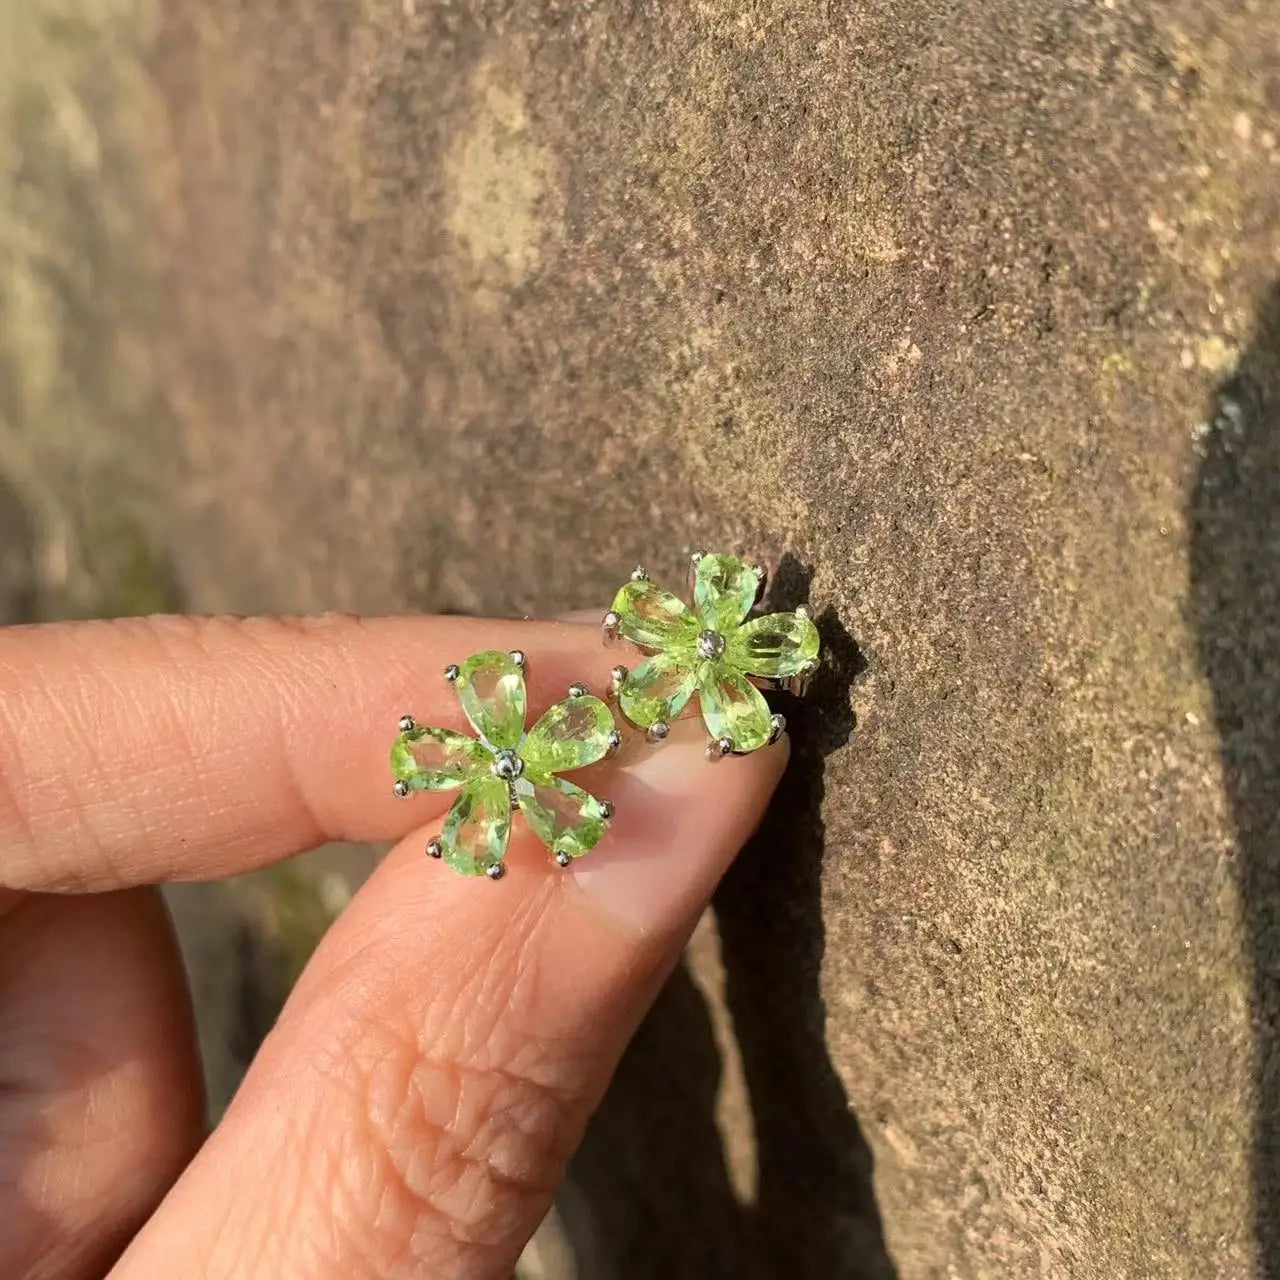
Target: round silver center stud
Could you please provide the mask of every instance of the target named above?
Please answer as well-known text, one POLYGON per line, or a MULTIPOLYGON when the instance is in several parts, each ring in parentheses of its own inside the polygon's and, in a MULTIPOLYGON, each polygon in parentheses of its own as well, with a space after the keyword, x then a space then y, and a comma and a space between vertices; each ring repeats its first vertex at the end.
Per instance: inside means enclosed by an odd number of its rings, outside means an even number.
POLYGON ((700 657, 705 660, 712 660, 721 656, 725 650, 726 644, 724 636, 712 630, 704 630, 697 638, 697 651, 700 657))
POLYGON ((524 768, 523 760, 511 749, 504 749, 497 752, 491 770, 494 776, 505 781, 511 781, 521 776, 524 768))

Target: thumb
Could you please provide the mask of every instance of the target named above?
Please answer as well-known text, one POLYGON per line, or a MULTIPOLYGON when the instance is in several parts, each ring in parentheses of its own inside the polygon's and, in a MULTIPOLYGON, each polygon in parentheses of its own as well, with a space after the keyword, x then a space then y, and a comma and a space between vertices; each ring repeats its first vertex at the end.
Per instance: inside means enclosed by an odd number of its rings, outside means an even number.
POLYGON ((166 1275, 322 1280, 434 1276, 505 1279, 549 1205, 566 1164, 631 1035, 673 964, 718 880, 760 818, 786 761, 786 740, 749 756, 708 763, 701 726, 684 721, 660 749, 629 742, 618 758, 580 776, 590 791, 615 801, 616 814, 608 839, 593 853, 562 872, 518 824, 503 881, 457 878, 422 855, 426 831, 392 851, 322 943, 222 1124, 112 1273, 119 1280, 166 1275))

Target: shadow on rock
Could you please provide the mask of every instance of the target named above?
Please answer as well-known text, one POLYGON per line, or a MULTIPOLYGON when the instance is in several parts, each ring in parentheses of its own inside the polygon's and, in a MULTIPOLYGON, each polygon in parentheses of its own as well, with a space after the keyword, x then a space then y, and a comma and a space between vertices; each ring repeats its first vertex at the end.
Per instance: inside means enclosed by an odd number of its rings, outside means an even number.
MULTIPOLYGON (((849 688, 865 666, 860 650, 833 612, 818 617, 826 659, 806 698, 783 705, 792 733, 792 759, 767 818, 720 888, 715 900, 729 1016, 744 1070, 755 1140, 757 1196, 747 1205, 734 1192, 714 1114, 723 1066, 706 1000, 685 967, 677 970, 634 1041, 574 1167, 573 1192, 566 1200, 566 1225, 579 1248, 581 1274, 616 1280, 730 1275, 741 1278, 789 1276, 797 1280, 883 1280, 893 1276, 871 1183, 872 1157, 825 1044, 825 1011, 819 982, 825 934, 821 914, 821 870, 825 837, 822 815, 824 759, 848 741, 854 727, 849 688)), ((769 607, 788 610, 807 599, 811 573, 787 556, 771 585, 769 607)))
MULTIPOLYGON (((792 759, 762 828, 732 869, 716 897, 730 1011, 751 1097, 758 1156, 759 1188, 753 1235, 763 1274, 865 1280, 893 1276, 871 1183, 872 1157, 825 1044, 825 1010, 820 983, 825 934, 821 901, 821 870, 826 838, 822 814, 825 758, 847 743, 855 727, 849 690, 866 665, 858 646, 832 610, 817 617, 825 659, 805 698, 790 700, 785 707, 792 744, 792 759)), ((772 609, 791 609, 808 599, 811 574, 788 556, 777 571, 769 602, 772 609)))
POLYGON ((1217 388, 1201 438, 1202 461, 1191 500, 1191 600, 1202 665, 1211 685, 1225 781, 1236 833, 1238 878, 1253 964, 1253 1017, 1257 1107, 1253 1152, 1255 1215, 1261 1276, 1280 1280, 1280 283, 1272 285, 1259 314, 1255 334, 1233 374, 1217 388))

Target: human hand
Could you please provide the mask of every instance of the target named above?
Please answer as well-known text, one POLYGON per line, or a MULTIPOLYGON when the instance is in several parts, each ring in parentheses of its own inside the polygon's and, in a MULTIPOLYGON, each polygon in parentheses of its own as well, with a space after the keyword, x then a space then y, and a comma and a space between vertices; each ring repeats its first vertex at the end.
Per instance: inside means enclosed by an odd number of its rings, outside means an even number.
POLYGON ((386 754, 399 715, 466 728, 441 668, 481 649, 521 647, 529 656, 530 721, 577 679, 603 689, 612 661, 593 626, 460 619, 323 617, 297 620, 163 618, 0 630, 0 1276, 293 1280, 506 1277, 542 1216, 622 1050, 676 959, 715 884, 758 821, 786 761, 786 742, 716 765, 705 762, 700 722, 680 722, 660 749, 629 739, 618 757, 582 772, 583 785, 617 804, 608 841, 565 872, 517 821, 504 880, 459 878, 423 856, 452 793, 392 796, 386 754), (265 865, 327 840, 380 841, 403 837, 322 941, 219 1127, 205 1141, 202 1096, 185 980, 156 882, 215 878, 265 865))

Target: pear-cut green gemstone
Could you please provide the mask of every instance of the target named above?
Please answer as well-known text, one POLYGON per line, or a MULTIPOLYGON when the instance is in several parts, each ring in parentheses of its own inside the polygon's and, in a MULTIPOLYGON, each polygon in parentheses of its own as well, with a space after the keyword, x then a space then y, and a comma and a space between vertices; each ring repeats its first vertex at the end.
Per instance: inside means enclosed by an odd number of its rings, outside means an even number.
POLYGON ((725 633, 742 622, 753 606, 760 583, 760 575, 754 567, 737 557, 717 554, 708 554, 703 556, 696 569, 694 587, 695 605, 706 627, 712 631, 725 633))
POLYGON ((614 728, 613 717, 608 707, 597 697, 584 696, 569 699, 551 707, 530 730, 519 751, 527 770, 541 778, 587 766, 603 758, 609 750, 609 736, 614 728))
POLYGON ((461 666, 454 685, 467 718, 479 734, 491 745, 498 748, 514 748, 519 742, 524 730, 526 707, 525 683, 522 668, 506 653, 499 651, 485 651, 468 658, 461 666))
POLYGON ((820 646, 819 632, 813 622, 800 614, 787 612, 774 614, 750 620, 729 635, 726 658, 737 670, 764 677, 783 678, 794 676, 817 659, 820 646))
POLYGON ((471 775, 487 766, 492 757, 483 745, 461 734, 450 730, 425 726, 419 726, 396 737, 391 750, 391 768, 396 779, 419 791, 450 789, 459 786, 471 775))
POLYGON ((605 834, 608 824, 602 803, 587 792, 562 778, 554 778, 541 782, 526 776, 514 783, 518 803, 530 827, 544 844, 554 853, 564 852, 575 858, 589 852, 605 834))
POLYGON ((507 848, 510 833, 511 801, 507 783, 490 775, 483 775, 468 782, 454 802, 446 818, 441 835, 442 858, 453 870, 466 875, 481 875, 502 860, 507 848))
POLYGON ((651 656, 628 674, 619 691, 619 706, 631 722, 646 729, 658 722, 671 723, 689 700, 696 684, 697 660, 691 655, 668 651, 651 656))
POLYGON ((697 619, 689 608, 675 596, 647 580, 627 582, 618 592, 611 608, 620 616, 619 634, 639 645, 656 649, 692 645, 700 629, 697 619))
POLYGON ((704 663, 699 673, 699 691, 703 718, 712 739, 727 738, 732 741, 734 750, 740 752, 753 751, 767 742, 772 732, 771 712, 760 691, 743 676, 725 663, 704 663))

